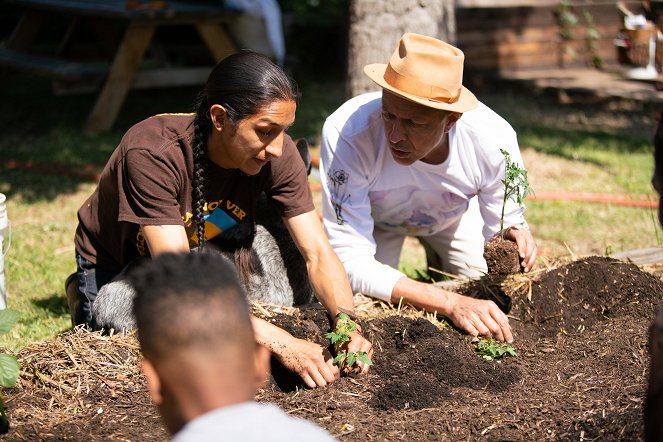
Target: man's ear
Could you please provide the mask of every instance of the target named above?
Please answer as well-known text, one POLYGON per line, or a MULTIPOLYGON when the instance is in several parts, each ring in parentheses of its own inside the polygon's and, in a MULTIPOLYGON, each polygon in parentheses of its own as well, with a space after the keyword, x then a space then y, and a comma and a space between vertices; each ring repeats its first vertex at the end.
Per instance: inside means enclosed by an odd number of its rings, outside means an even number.
POLYGON ((461 117, 463 113, 453 112, 448 112, 446 116, 445 122, 445 126, 444 128, 445 132, 449 132, 451 129, 461 117))
POLYGON ((257 344, 254 351, 255 377, 255 389, 261 388, 265 386, 268 376, 270 373, 270 362, 271 352, 265 347, 261 345, 257 344))
POLYGON ((222 106, 218 104, 213 104, 210 109, 210 115, 213 126, 213 128, 219 132, 223 130, 224 125, 227 121, 227 110, 222 106))
POLYGON ((147 359, 143 358, 141 361, 141 368, 144 374, 147 379, 148 385, 148 389, 150 396, 151 400, 157 405, 161 405, 163 398, 161 392, 161 381, 157 371, 152 363, 147 359))

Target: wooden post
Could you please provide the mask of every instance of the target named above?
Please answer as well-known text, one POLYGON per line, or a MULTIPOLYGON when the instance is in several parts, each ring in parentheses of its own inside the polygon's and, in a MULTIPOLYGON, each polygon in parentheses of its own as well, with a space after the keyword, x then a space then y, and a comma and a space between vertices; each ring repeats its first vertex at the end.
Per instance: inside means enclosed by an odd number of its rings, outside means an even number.
POLYGON ((115 121, 128 92, 133 82, 136 71, 141 63, 145 53, 153 36, 156 24, 132 22, 129 26, 112 64, 109 74, 84 127, 84 131, 88 133, 94 133, 107 131, 111 129, 115 121))
POLYGON ((456 36, 455 23, 454 0, 350 0, 350 20, 348 66, 346 86, 347 99, 372 90, 380 89, 363 72, 363 66, 372 63, 387 63, 404 32, 414 32, 438 38, 451 44, 455 44, 456 36))
POLYGON ((236 51, 236 48, 234 43, 230 36, 222 26, 221 24, 215 23, 196 23, 195 26, 199 34, 207 46, 211 54, 213 55, 215 63, 236 51))
POLYGON ((30 10, 26 10, 22 15, 12 33, 6 43, 6 47, 15 50, 26 50, 31 46, 41 26, 44 17, 42 13, 30 10))

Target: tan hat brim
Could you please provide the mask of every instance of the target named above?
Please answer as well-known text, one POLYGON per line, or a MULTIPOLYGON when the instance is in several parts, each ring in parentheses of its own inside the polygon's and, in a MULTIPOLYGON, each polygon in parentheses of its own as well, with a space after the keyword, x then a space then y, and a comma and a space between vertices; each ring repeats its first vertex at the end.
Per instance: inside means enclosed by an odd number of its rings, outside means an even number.
POLYGON ((450 103, 421 97, 405 92, 390 85, 384 79, 384 75, 388 64, 369 64, 364 67, 364 73, 373 81, 381 87, 399 96, 424 106, 442 110, 457 112, 462 113, 473 109, 478 106, 478 101, 474 94, 465 87, 461 85, 461 92, 457 101, 450 103))

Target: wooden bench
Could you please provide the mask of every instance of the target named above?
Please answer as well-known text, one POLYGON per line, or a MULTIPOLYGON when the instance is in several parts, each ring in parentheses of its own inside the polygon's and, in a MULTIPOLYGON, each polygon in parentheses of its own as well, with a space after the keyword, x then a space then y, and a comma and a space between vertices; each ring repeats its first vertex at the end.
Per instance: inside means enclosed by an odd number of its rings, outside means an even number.
POLYGON ((141 68, 146 52, 152 42, 156 27, 170 25, 190 25, 194 27, 210 53, 210 61, 215 63, 236 50, 236 46, 224 27, 242 11, 224 6, 220 3, 211 3, 178 1, 96 0, 6 0, 6 3, 21 7, 23 13, 6 44, 0 51, 0 66, 10 69, 53 77, 55 90, 63 91, 63 85, 73 85, 73 89, 99 89, 99 94, 84 126, 86 132, 102 132, 111 129, 129 90, 136 88, 184 86, 203 83, 213 65, 200 67, 164 66, 141 68), (61 49, 71 44, 73 32, 80 20, 95 19, 122 21, 127 25, 111 58, 104 60, 74 60, 64 56, 61 49), (56 16, 69 18, 70 25, 54 54, 35 53, 31 49, 44 23, 56 16))

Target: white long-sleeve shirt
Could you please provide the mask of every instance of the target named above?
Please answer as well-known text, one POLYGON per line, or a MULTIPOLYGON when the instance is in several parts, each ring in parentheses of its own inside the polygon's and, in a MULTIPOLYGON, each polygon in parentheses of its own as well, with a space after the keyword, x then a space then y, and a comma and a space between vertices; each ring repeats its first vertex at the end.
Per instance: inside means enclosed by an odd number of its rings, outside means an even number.
MULTIPOLYGON (((323 127, 320 158, 324 225, 332 246, 344 265, 353 291, 389 301, 395 284, 404 274, 389 266, 382 264, 375 259, 376 245, 373 236, 374 227, 413 236, 431 236, 455 224, 466 210, 470 199, 477 195, 484 223, 483 236, 487 240, 499 231, 504 191, 504 157, 500 149, 506 150, 513 161, 523 167, 515 131, 504 119, 482 103, 475 109, 464 113, 449 133, 449 156, 443 163, 434 165, 418 161, 406 167, 394 161, 385 135, 381 112, 381 92, 372 92, 351 99, 328 117, 323 127)), ((528 227, 523 215, 524 209, 509 199, 505 209, 504 226, 528 227)))

